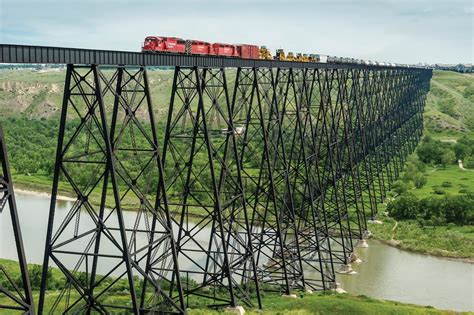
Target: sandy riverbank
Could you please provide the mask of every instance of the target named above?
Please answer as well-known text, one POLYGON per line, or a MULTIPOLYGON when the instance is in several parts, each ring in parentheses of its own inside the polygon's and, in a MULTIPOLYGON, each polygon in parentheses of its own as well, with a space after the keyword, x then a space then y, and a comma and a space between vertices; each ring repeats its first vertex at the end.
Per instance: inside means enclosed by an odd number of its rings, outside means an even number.
MULTIPOLYGON (((51 198, 51 194, 50 193, 42 192, 35 191, 22 189, 20 188, 14 187, 14 189, 15 193, 20 194, 28 195, 33 196, 46 198, 50 199, 51 198)), ((57 197, 58 200, 69 201, 76 201, 76 199, 70 197, 59 195, 57 197)))

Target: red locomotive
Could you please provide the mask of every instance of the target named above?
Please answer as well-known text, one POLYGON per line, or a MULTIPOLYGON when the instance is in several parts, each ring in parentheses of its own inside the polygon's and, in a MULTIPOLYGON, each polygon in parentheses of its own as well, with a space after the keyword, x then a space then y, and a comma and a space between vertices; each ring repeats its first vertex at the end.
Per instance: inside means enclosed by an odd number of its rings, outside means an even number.
POLYGON ((255 45, 244 45, 246 44, 239 45, 220 43, 215 43, 211 44, 207 42, 196 40, 186 40, 174 37, 152 36, 145 37, 145 40, 142 49, 143 52, 162 52, 192 54, 222 56, 247 59, 260 59, 260 48, 255 45))

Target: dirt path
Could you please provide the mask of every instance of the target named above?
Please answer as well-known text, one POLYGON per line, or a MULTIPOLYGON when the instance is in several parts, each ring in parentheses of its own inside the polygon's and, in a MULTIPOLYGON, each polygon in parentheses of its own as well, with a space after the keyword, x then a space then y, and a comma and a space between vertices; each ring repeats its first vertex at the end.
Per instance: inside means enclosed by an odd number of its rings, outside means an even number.
POLYGON ((398 227, 398 221, 395 221, 395 224, 391 230, 392 232, 391 241, 394 241, 395 239, 396 228, 398 227))
POLYGON ((460 169, 467 171, 472 171, 474 170, 464 168, 462 160, 458 160, 458 165, 460 169))

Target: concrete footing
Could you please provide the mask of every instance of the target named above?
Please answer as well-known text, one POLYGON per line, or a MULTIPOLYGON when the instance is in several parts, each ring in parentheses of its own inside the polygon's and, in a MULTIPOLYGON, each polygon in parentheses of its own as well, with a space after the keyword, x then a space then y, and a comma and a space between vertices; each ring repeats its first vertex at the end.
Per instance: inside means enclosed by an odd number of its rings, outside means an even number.
POLYGON ((357 272, 353 270, 351 264, 345 264, 341 266, 341 267, 337 272, 337 273, 342 274, 352 275, 357 274, 357 272))
POLYGON ((336 282, 331 282, 333 283, 330 283, 329 289, 337 293, 343 294, 344 293, 348 293, 341 287, 340 283, 336 282))
POLYGON ((364 239, 359 239, 356 244, 356 247, 359 248, 368 248, 369 246, 366 240, 364 239))
POLYGON ((306 292, 308 294, 313 294, 313 291, 311 289, 307 289, 306 292))
POLYGON ((283 294, 282 297, 291 298, 295 298, 296 300, 297 296, 296 294, 287 294, 289 295, 283 294))
POLYGON ((353 253, 350 254, 349 258, 349 262, 352 263, 361 263, 362 261, 357 255, 357 254, 353 252, 353 253))
POLYGON ((369 230, 365 230, 367 231, 364 231, 363 236, 364 239, 368 239, 372 237, 373 235, 369 230))
POLYGON ((277 266, 279 263, 280 265, 280 260, 276 258, 269 258, 269 260, 263 264, 264 267, 269 268, 273 268, 277 266))
POLYGON ((225 312, 228 313, 238 314, 241 315, 245 314, 245 309, 241 306, 238 306, 234 307, 229 307, 225 308, 225 312))

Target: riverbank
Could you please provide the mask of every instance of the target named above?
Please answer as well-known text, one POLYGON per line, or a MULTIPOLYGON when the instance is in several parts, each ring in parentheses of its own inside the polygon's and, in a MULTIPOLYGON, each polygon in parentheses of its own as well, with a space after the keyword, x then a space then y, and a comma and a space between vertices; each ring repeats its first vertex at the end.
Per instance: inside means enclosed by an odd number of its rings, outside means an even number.
POLYGON ((369 226, 374 238, 388 245, 404 250, 440 257, 459 260, 470 263, 474 263, 474 226, 451 226, 421 227, 418 222, 411 220, 401 220, 397 222, 393 219, 388 217, 381 217, 380 220, 384 224, 373 224, 369 226))
MULTIPOLYGON (((250 309, 246 309, 246 314, 264 314, 268 315, 275 314, 292 314, 296 315, 317 314, 455 314, 455 312, 437 310, 431 307, 424 307, 415 305, 375 299, 363 296, 355 296, 344 294, 327 293, 327 294, 320 293, 311 295, 303 294, 295 299, 281 297, 279 296, 268 296, 263 299, 264 306, 264 310, 250 309)), ((222 314, 222 312, 205 309, 189 310, 189 315, 222 314)))
MULTIPOLYGON (((43 197, 50 199, 51 197, 52 184, 52 180, 46 177, 38 176, 33 176, 17 174, 13 174, 13 181, 15 192, 34 196, 43 197)), ((59 187, 58 191, 58 195, 56 199, 66 201, 75 201, 76 199, 73 193, 64 188, 59 187)))
MULTIPOLYGON (((329 292, 325 293, 316 293, 312 294, 300 293, 297 298, 287 298, 272 294, 265 294, 263 298, 264 310, 246 308, 246 314, 296 314, 300 315, 307 314, 400 314, 455 314, 455 312, 445 311, 438 310, 428 306, 427 307, 383 300, 370 298, 365 296, 354 296, 347 294, 339 294, 329 292)), ((15 261, 0 259, 0 264, 5 267, 15 280, 19 275, 15 261)), ((212 314, 225 313, 222 311, 215 311, 205 308, 199 308, 197 309, 188 309, 189 315, 212 314)), ((54 290, 50 290, 47 295, 45 306, 47 311, 52 307, 54 299, 57 298, 60 291, 54 290)), ((111 296, 106 299, 112 299, 120 305, 129 298, 124 292, 120 292, 115 296, 111 296)), ((33 288, 39 287, 39 278, 33 275, 32 280, 37 282, 32 283, 33 288)), ((52 278, 58 278, 60 273, 53 267, 52 272, 52 278)), ((0 304, 8 304, 8 300, 4 297, 0 297, 0 304)), ((29 269, 36 268, 36 272, 40 266, 37 265, 29 265, 29 269)), ((34 296, 36 303, 38 300, 38 291, 34 291, 34 296)), ((2 312, 2 314, 10 314, 7 312, 2 312)), ((38 275, 38 271, 33 274, 38 275)))

